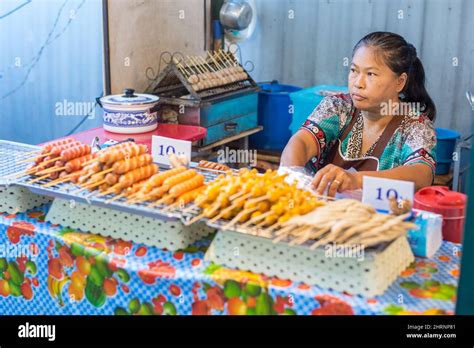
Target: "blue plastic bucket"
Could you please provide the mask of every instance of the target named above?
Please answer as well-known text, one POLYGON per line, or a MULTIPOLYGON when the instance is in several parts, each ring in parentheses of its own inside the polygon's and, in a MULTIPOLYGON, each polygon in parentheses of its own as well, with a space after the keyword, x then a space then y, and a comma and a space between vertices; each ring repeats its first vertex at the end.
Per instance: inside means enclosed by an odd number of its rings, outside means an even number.
POLYGON ((279 151, 283 150, 292 134, 289 128, 291 122, 292 116, 290 107, 291 101, 289 94, 296 91, 301 90, 301 88, 296 86, 280 84, 276 81, 269 83, 258 84, 261 88, 258 99, 258 123, 264 127, 262 131, 251 136, 249 140, 251 148, 279 151))
POLYGON ((441 175, 449 173, 453 159, 453 153, 455 149, 456 141, 461 137, 460 133, 450 129, 436 128, 436 134, 437 140, 436 153, 437 161, 436 174, 441 175))
POLYGON ((290 125, 290 130, 292 134, 296 133, 304 122, 312 112, 319 104, 325 96, 321 91, 332 91, 340 93, 348 93, 348 89, 347 86, 323 85, 319 85, 313 87, 301 90, 290 94, 290 97, 293 103, 294 107, 294 112, 291 124, 290 125))

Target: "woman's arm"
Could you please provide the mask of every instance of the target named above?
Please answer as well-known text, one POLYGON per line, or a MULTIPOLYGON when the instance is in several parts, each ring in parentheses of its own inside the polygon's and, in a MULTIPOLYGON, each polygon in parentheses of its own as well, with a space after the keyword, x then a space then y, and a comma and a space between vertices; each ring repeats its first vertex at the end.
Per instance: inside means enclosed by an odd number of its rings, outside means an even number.
POLYGON ((285 148, 282 153, 280 165, 283 166, 305 166, 308 161, 314 156, 319 156, 319 147, 317 143, 313 137, 308 131, 304 130, 299 130, 291 137, 285 148))
POLYGON ((363 183, 363 176, 368 176, 409 181, 414 182, 416 190, 431 185, 433 177, 432 171, 430 166, 421 163, 404 166, 400 166, 390 170, 374 171, 350 172, 332 164, 328 164, 317 172, 312 182, 312 186, 316 190, 318 194, 323 194, 327 191, 327 196, 334 196, 337 192, 341 192, 362 189, 363 183))
POLYGON ((386 170, 380 171, 363 171, 357 173, 358 184, 361 189, 362 187, 362 181, 363 176, 369 176, 383 178, 400 180, 411 181, 415 183, 415 190, 418 190, 424 187, 432 185, 433 177, 432 169, 428 165, 422 164, 414 164, 412 165, 406 165, 397 167, 393 169, 386 170))

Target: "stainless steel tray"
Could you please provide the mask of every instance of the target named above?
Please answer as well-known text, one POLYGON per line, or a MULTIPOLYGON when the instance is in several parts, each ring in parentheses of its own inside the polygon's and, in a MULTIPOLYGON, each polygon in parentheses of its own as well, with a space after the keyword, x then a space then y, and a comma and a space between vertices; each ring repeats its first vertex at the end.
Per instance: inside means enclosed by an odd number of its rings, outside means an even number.
MULTIPOLYGON (((165 205, 158 206, 151 208, 146 207, 152 202, 129 204, 125 204, 126 198, 124 197, 112 202, 106 202, 115 196, 112 194, 96 198, 90 197, 90 192, 86 191, 75 193, 80 187, 69 183, 59 184, 53 187, 46 188, 42 186, 51 180, 47 179, 30 184, 28 182, 34 177, 28 176, 17 179, 5 179, 3 177, 20 172, 28 167, 28 163, 17 163, 32 156, 30 152, 40 148, 36 146, 0 140, 0 185, 6 186, 13 185, 24 187, 36 194, 48 196, 54 198, 59 198, 82 203, 86 203, 138 215, 165 220, 183 220, 183 215, 178 211, 167 212, 163 211, 165 205)), ((209 169, 196 168, 197 164, 192 162, 190 166, 196 169, 205 176, 207 183, 223 172, 209 169)))

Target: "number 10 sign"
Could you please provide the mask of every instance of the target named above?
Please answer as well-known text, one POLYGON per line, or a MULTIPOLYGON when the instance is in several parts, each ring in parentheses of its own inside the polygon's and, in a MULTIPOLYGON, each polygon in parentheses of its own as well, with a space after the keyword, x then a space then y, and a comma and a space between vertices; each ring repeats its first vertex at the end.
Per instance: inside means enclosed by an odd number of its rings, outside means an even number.
POLYGON ((191 142, 189 141, 180 140, 159 136, 152 136, 152 155, 154 162, 164 165, 169 166, 170 164, 168 155, 172 153, 178 155, 185 155, 189 162, 191 158, 191 142))
POLYGON ((363 178, 363 192, 362 201, 373 206, 378 210, 386 211, 390 211, 389 202, 389 198, 392 197, 399 199, 408 200, 413 202, 414 193, 415 187, 413 182, 365 176, 363 178))

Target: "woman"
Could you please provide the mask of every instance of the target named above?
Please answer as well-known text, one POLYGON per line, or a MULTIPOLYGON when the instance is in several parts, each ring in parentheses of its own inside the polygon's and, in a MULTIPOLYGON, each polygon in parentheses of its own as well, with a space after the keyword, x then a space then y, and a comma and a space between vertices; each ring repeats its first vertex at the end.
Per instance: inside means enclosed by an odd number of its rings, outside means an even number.
POLYGON ((430 185, 433 181, 436 161, 434 151, 436 140, 433 122, 436 112, 435 105, 424 87, 425 77, 424 69, 414 46, 406 42, 404 38, 397 34, 385 32, 373 32, 361 39, 353 49, 352 62, 348 79, 349 94, 341 94, 324 98, 304 123, 302 127, 289 141, 283 152, 281 162, 281 166, 303 166, 307 163, 317 172, 312 183, 318 193, 333 196, 338 192, 358 189, 362 188, 362 176, 368 176, 413 181, 417 189, 430 185))

